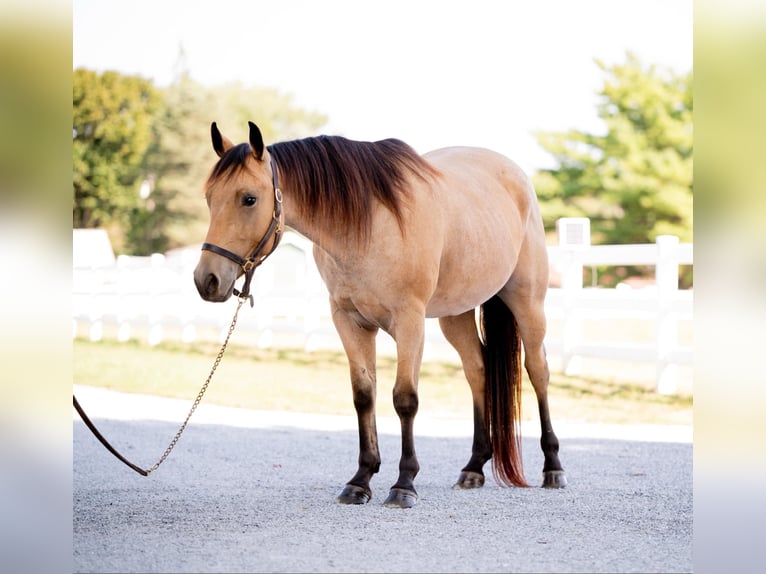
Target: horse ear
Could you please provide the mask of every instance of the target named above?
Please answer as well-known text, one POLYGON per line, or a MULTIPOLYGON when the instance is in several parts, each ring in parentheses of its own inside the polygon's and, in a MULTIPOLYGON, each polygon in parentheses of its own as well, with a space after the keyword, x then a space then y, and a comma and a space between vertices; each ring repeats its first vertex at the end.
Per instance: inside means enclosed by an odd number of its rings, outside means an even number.
POLYGON ((217 127, 216 122, 211 123, 211 134, 213 147, 217 155, 220 157, 228 150, 233 146, 232 142, 227 138, 221 134, 217 127))
POLYGON ((258 161, 262 160, 265 147, 261 133, 258 127, 252 121, 248 121, 249 129, 249 140, 252 152, 254 156, 258 161))

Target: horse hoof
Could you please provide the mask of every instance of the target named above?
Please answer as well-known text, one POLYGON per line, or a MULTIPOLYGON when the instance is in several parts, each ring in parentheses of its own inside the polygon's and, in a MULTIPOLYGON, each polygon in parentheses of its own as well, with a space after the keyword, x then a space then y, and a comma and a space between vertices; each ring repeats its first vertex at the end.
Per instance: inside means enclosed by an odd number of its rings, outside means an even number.
POLYGON ((542 487, 555 489, 564 488, 567 486, 567 481, 565 472, 562 470, 543 471, 543 482, 542 487))
POLYGON ((484 485, 485 479, 484 475, 473 471, 461 471, 458 481, 453 485, 453 489, 467 489, 480 488, 484 485))
POLYGON ((369 489, 355 485, 347 484, 336 498, 337 502, 344 504, 354 504, 359 505, 368 503, 371 498, 371 492, 369 489))
POLYGON ((413 491, 397 488, 391 488, 389 495, 383 504, 388 507, 405 508, 411 508, 417 503, 417 494, 413 491))

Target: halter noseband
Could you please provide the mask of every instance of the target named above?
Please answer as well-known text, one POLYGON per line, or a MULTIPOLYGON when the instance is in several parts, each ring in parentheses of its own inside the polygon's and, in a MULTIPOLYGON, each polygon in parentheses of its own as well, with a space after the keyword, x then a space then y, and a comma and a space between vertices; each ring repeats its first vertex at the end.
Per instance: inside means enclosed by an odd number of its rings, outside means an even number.
POLYGON ((270 255, 274 252, 280 241, 283 230, 282 213, 282 193, 279 187, 277 170, 272 156, 270 162, 273 175, 273 183, 275 203, 271 222, 266 232, 249 257, 244 258, 228 250, 210 243, 203 243, 201 249, 207 250, 230 259, 243 269, 245 276, 245 280, 241 292, 234 288, 233 292, 237 297, 250 298, 251 307, 253 303, 252 296, 249 292, 250 285, 255 269, 270 255), (274 240, 270 250, 261 256, 261 252, 273 235, 274 240))

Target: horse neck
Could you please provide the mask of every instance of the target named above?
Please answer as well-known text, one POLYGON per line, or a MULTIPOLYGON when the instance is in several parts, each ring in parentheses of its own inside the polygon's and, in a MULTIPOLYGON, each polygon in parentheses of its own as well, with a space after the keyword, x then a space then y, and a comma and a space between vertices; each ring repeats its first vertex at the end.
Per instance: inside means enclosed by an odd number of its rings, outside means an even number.
POLYGON ((285 225, 296 231, 329 253, 342 253, 342 249, 343 237, 339 241, 337 230, 333 233, 333 230, 321 228, 322 226, 310 221, 303 215, 293 199, 289 189, 283 189, 283 209, 285 225))

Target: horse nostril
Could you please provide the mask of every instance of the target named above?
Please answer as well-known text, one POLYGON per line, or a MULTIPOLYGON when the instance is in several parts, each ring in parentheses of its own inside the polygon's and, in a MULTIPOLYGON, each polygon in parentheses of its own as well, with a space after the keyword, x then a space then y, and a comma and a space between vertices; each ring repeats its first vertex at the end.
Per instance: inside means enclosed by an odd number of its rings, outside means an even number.
POLYGON ((204 284, 204 289, 206 294, 210 296, 218 292, 219 282, 218 277, 214 274, 211 273, 207 275, 204 284))

